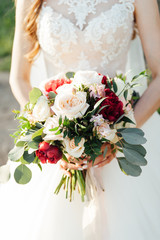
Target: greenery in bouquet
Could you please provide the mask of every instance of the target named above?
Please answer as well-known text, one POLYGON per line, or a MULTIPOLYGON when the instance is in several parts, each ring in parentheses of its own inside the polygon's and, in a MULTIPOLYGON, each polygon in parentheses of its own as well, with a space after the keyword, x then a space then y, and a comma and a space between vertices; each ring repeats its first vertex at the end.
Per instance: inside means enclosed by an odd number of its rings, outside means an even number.
MULTIPOLYGON (((142 145, 146 142, 143 131, 137 128, 134 117, 133 106, 137 96, 133 92, 133 88, 137 85, 136 80, 139 76, 145 75, 145 71, 134 77, 130 83, 123 74, 118 74, 113 78, 98 73, 94 71, 79 71, 75 73, 71 72, 59 74, 50 79, 43 81, 38 88, 33 88, 29 95, 29 101, 22 112, 14 111, 20 123, 17 131, 12 135, 15 139, 15 145, 9 154, 9 160, 21 163, 16 169, 14 175, 16 182, 20 184, 26 184, 32 179, 32 173, 29 167, 30 163, 37 164, 41 171, 43 164, 56 164, 62 159, 67 162, 71 159, 72 163, 88 158, 88 163, 92 162, 93 167, 96 158, 102 153, 101 149, 103 144, 107 143, 111 144, 112 151, 116 156, 120 168, 126 175, 137 176, 141 174, 141 166, 148 164, 145 158, 146 150, 142 145)), ((85 181, 87 170, 72 170, 68 169, 70 176, 63 174, 62 178, 55 191, 57 195, 63 185, 66 190, 66 197, 72 199, 74 190, 78 188, 83 202, 85 195, 85 181)), ((105 158, 107 151, 107 144, 103 153, 105 158)))

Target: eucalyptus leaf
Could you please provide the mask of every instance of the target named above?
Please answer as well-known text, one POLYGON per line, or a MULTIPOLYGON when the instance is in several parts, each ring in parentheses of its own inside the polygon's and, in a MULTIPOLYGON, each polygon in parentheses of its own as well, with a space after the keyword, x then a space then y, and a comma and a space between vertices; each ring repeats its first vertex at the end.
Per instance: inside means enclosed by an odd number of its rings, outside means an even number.
POLYGON ((23 141, 18 141, 16 144, 17 147, 25 147, 23 146, 27 143, 23 141))
POLYGON ((125 141, 130 144, 134 145, 145 144, 147 140, 142 136, 138 134, 132 133, 126 133, 122 131, 121 134, 125 141))
POLYGON ((15 171, 14 174, 15 181, 20 184, 26 184, 30 181, 32 177, 32 173, 30 169, 26 166, 22 164, 18 166, 15 171))
POLYGON ((147 161, 146 160, 141 154, 136 151, 132 149, 123 148, 123 152, 127 161, 134 165, 143 166, 147 165, 147 161))
POLYGON ((25 151, 23 155, 23 159, 28 163, 32 163, 34 161, 35 157, 35 156, 34 152, 30 154, 29 155, 28 151, 25 151))
POLYGON ((55 98, 57 94, 55 92, 51 91, 50 90, 49 94, 48 94, 50 99, 55 99, 55 98))
POLYGON ((36 138, 37 137, 42 135, 44 128, 44 127, 38 130, 32 134, 32 139, 36 138))
POLYGON ((39 145, 39 142, 33 141, 32 141, 28 143, 28 146, 33 149, 37 150, 39 145))
POLYGON ((30 91, 29 95, 30 103, 32 104, 36 104, 37 102, 37 101, 42 94, 43 93, 39 90, 41 89, 36 88, 34 88, 30 91))
POLYGON ((122 171, 128 175, 136 177, 140 175, 142 171, 140 167, 132 164, 125 160, 127 159, 124 158, 118 158, 118 162, 120 167, 122 171))
MULTIPOLYGON (((131 133, 137 134, 143 136, 144 136, 144 133, 141 129, 137 128, 125 128, 120 130, 122 131, 121 132, 126 133, 130 133, 133 134, 131 133)), ((119 130, 118 129, 118 131, 119 131, 119 130)))
POLYGON ((141 154, 143 156, 147 155, 145 154, 147 153, 145 148, 141 145, 133 145, 128 143, 123 140, 121 140, 121 141, 116 143, 117 146, 121 148, 123 147, 126 148, 132 149, 137 152, 141 154))
POLYGON ((106 146, 103 153, 103 157, 105 158, 108 150, 108 147, 106 146))
POLYGON ((73 72, 68 72, 67 71, 66 76, 68 79, 74 78, 75 73, 73 72))
POLYGON ((18 147, 16 146, 9 152, 8 156, 11 161, 15 161, 19 160, 22 156, 24 152, 24 147, 18 147))

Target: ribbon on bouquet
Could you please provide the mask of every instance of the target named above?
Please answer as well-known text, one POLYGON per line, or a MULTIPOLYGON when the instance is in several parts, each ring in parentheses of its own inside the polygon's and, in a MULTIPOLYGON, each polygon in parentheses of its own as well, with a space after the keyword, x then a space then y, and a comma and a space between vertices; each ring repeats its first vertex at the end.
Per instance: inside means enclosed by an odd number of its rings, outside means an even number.
POLYGON ((91 168, 87 170, 86 181, 86 198, 83 215, 83 228, 84 240, 90 239, 95 240, 104 240, 105 238, 105 230, 104 226, 106 225, 106 215, 104 197, 104 189, 102 183, 101 173, 101 169, 97 169, 91 168))

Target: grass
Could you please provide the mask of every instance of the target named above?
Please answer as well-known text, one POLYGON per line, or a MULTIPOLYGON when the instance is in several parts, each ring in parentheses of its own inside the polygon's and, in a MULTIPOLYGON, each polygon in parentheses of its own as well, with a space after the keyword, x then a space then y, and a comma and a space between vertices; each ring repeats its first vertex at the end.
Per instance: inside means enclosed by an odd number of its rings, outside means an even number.
POLYGON ((11 0, 6 0, 4 1, 0 1, 0 71, 8 71, 10 70, 11 54, 13 40, 14 34, 15 16, 14 2, 11 0))

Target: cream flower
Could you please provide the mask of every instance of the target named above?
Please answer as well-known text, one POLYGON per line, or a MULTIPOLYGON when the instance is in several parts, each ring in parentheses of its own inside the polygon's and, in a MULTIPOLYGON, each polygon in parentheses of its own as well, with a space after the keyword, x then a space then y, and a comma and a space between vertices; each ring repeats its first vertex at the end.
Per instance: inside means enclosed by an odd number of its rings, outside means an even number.
POLYGON ((108 140, 111 141, 115 138, 116 130, 117 129, 111 129, 108 123, 102 123, 101 125, 96 127, 96 130, 101 140, 101 138, 104 138, 108 140))
POLYGON ((39 121, 41 122, 45 121, 49 116, 50 118, 50 108, 47 101, 46 97, 42 96, 40 96, 35 106, 34 107, 32 114, 32 115, 35 120, 35 121, 39 121))
MULTIPOLYGON (((117 96, 119 96, 120 100, 123 99, 123 95, 124 91, 123 90, 126 84, 119 78, 115 77, 114 79, 117 85, 118 89, 116 93, 117 96)), ((133 90, 129 89, 128 91, 127 100, 130 100, 132 96, 133 90)))
POLYGON ((69 155, 74 156, 72 157, 79 158, 83 153, 85 148, 84 147, 85 140, 83 137, 81 140, 78 145, 79 146, 75 146, 75 142, 74 139, 70 140, 70 139, 66 137, 64 140, 64 143, 65 149, 69 155))
POLYGON ((73 84, 76 86, 81 86, 81 84, 83 84, 87 86, 90 86, 92 84, 101 84, 101 83, 103 76, 104 75, 100 75, 95 71, 77 71, 73 79, 73 84))
POLYGON ((44 129, 43 132, 47 135, 43 138, 45 141, 52 140, 63 140, 63 133, 61 133, 57 135, 54 134, 58 131, 51 131, 49 130, 55 128, 59 126, 59 118, 57 116, 53 116, 53 117, 48 118, 45 123, 44 125, 44 129))
POLYGON ((58 93, 55 99, 54 105, 51 108, 54 113, 58 116, 62 116, 63 119, 65 116, 69 119, 78 118, 82 118, 89 106, 89 104, 87 104, 86 99, 87 94, 88 93, 79 91, 80 92, 74 92, 73 90, 73 86, 71 85, 66 84, 58 88, 57 93, 58 93))

